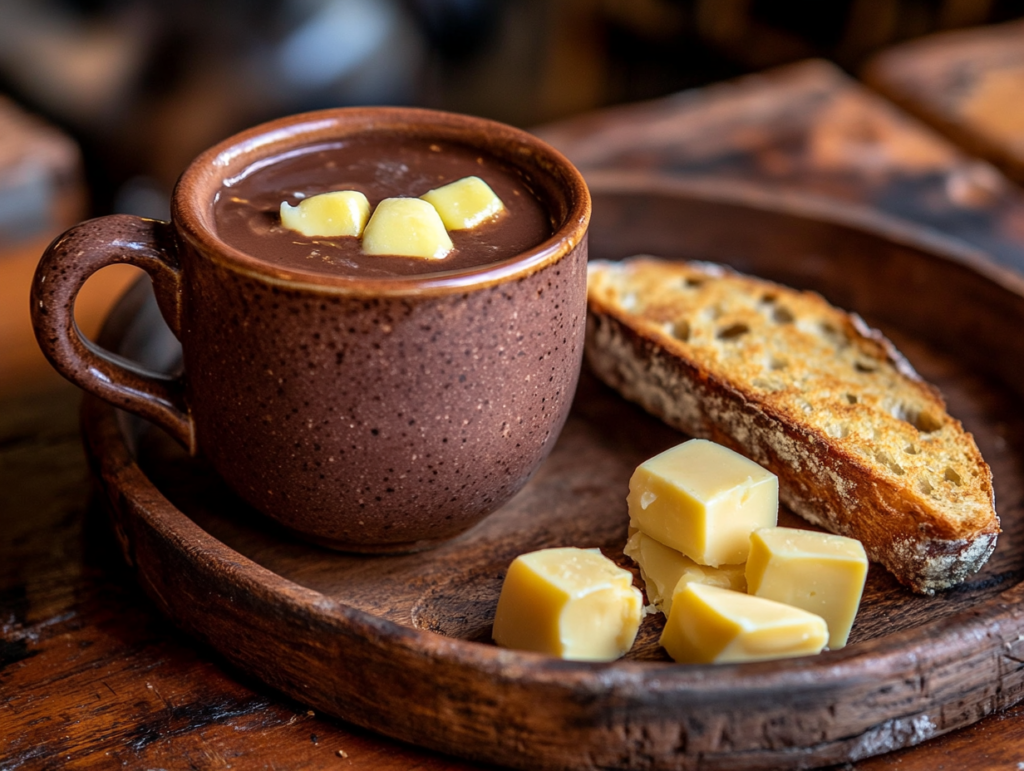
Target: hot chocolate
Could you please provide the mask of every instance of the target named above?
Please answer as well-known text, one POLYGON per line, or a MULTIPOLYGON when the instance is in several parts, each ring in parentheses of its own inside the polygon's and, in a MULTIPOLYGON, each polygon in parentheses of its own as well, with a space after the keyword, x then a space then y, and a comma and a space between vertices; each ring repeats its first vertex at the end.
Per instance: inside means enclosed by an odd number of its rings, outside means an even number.
POLYGON ((217 233, 226 243, 254 257, 285 268, 353 276, 380 277, 445 272, 494 263, 511 258, 545 241, 553 232, 555 225, 527 178, 513 166, 473 148, 449 142, 375 135, 309 146, 258 164, 225 181, 215 200, 214 211, 217 233), (292 206, 314 195, 337 190, 356 190, 365 194, 372 208, 388 197, 417 197, 441 186, 473 175, 484 180, 505 205, 503 214, 473 227, 449 232, 455 248, 442 260, 426 260, 389 255, 368 255, 357 237, 306 236, 282 226, 279 213, 282 201, 292 206))

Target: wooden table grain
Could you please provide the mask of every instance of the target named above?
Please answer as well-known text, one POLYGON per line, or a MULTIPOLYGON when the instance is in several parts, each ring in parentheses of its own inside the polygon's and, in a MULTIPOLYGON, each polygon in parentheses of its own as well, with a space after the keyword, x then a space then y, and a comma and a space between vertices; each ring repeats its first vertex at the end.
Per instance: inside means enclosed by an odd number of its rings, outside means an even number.
POLYGON ((1019 183, 1024 183, 1024 21, 1019 20, 996 26, 953 31, 905 43, 882 52, 868 62, 863 71, 865 81, 904 108, 923 119, 966 149, 990 160, 1019 183))
MULTIPOLYGON (((23 318, 5 300, 0 309, 0 470, 0 769, 101 768, 468 769, 477 765, 407 746, 312 712, 233 669, 210 650, 179 633, 157 613, 124 566, 102 510, 94 498, 78 437, 78 393, 25 352, 23 318)), ((584 116, 539 130, 596 179, 606 168, 689 178, 734 180, 794 196, 816 196, 918 223, 953 236, 1004 265, 1024 272, 1024 193, 992 167, 975 159, 823 62, 808 63, 660 100, 584 116)), ((1016 769, 1024 760, 1024 706, 1019 705, 967 728, 909 749, 848 765, 852 769, 1016 769)), ((27 297, 26 263, 40 244, 0 247, 0 286, 27 297)), ((92 313, 93 324, 127 277, 117 277, 99 291, 92 313)))

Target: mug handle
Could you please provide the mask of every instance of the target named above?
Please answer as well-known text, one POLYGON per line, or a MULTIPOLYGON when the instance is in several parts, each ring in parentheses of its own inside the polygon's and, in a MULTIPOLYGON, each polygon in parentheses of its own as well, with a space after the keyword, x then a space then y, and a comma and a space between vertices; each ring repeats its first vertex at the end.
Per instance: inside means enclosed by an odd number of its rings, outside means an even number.
POLYGON ((45 251, 36 269, 31 292, 31 315, 36 338, 45 356, 60 374, 83 389, 118 407, 137 414, 164 428, 191 453, 196 453, 194 424, 185 399, 182 379, 147 370, 100 347, 83 336, 74 318, 75 299, 86 280, 99 269, 114 264, 129 264, 141 268, 150 276, 161 313, 176 337, 180 337, 181 301, 181 276, 177 241, 170 223, 128 215, 111 215, 87 221, 73 227, 57 238, 45 251))

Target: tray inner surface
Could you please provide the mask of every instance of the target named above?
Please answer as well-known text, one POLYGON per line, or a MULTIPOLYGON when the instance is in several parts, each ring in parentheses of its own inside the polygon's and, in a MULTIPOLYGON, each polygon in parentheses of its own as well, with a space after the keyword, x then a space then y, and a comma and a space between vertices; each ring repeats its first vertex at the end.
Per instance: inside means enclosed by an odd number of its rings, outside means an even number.
MULTIPOLYGON (((244 556, 279 575, 372 614, 406 625, 489 645, 491 623, 506 568, 517 554, 538 548, 563 545, 598 547, 623 566, 634 568, 621 552, 627 529, 626 491, 634 467, 648 457, 686 439, 607 389, 584 370, 572 414, 551 456, 524 490, 498 512, 466 534, 432 551, 409 555, 368 557, 338 554, 302 542, 240 501, 200 459, 191 459, 160 431, 146 429, 137 421, 139 465, 170 501, 202 528, 244 556)), ((993 471, 997 505, 1003 528, 996 551, 984 569, 959 588, 931 597, 918 596, 900 586, 882 567, 872 564, 862 606, 851 636, 851 644, 928 623, 960 612, 1020 582, 1024 568, 1024 555, 1019 547, 1024 523, 1021 513, 1024 447, 1024 414, 1011 391, 892 325, 879 324, 925 378, 940 387, 952 411, 974 435, 993 471)), ((664 618, 659 613, 646 618, 629 659, 666 660, 657 643, 664 618)), ((779 524, 808 527, 802 520, 783 509, 779 524)))
MULTIPOLYGON (((628 661, 605 664, 573 662, 491 648, 490 628, 504 573, 516 554, 548 545, 597 546, 624 565, 627 482, 638 463, 685 438, 626 402, 584 372, 569 421, 548 460, 519 496, 474 529, 435 550, 397 557, 363 557, 333 553, 298 540, 239 501, 199 459, 190 459, 161 433, 90 398, 84 414, 87 451, 110 503, 116 534, 149 593, 173 620, 273 687, 320 710, 405 741, 472 759, 526 768, 780 769, 841 763, 924 741, 1018 702, 1021 692, 1024 484, 1024 282, 959 244, 880 216, 722 182, 589 175, 595 205, 589 240, 591 258, 617 259, 636 252, 719 261, 749 273, 820 292, 835 304, 858 312, 891 337, 922 375, 942 389, 951 411, 974 435, 992 470, 1003 531, 991 561, 964 585, 934 597, 911 594, 880 567, 870 569, 864 601, 847 648, 814 657, 724 666, 668 666, 657 642, 663 618, 648 616, 628 661)), ((152 369, 171 371, 181 351, 141 285, 120 304, 105 333, 110 348, 152 369)), ((800 525, 799 519, 782 511, 781 524, 800 525)))

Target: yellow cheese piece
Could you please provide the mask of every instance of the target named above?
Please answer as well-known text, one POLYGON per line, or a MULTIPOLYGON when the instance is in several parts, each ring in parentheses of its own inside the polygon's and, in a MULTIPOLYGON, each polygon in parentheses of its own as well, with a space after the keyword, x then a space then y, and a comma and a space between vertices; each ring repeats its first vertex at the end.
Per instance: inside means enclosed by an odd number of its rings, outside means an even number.
POLYGON ((283 201, 280 206, 280 218, 283 226, 307 236, 318 236, 327 237, 350 236, 359 237, 362 233, 370 213, 370 206, 366 197, 362 192, 349 190, 324 193, 312 196, 301 201, 294 207, 283 201))
POLYGON ((749 536, 756 528, 773 526, 777 523, 778 503, 778 482, 776 476, 756 463, 720 445, 706 440, 694 439, 665 451, 640 465, 631 477, 627 499, 631 525, 665 545, 680 551, 698 563, 714 567, 745 562, 749 549, 749 536))
POLYGON ((660 642, 674 660, 681 663, 717 663, 755 661, 815 654, 821 651, 828 639, 827 623, 821 617, 788 605, 726 589, 690 582, 677 591, 660 642))
POLYGON ((494 642, 504 647, 541 652, 567 659, 597 661, 609 661, 621 657, 633 645, 643 613, 642 594, 632 584, 632 574, 602 555, 599 550, 565 547, 541 550, 518 556, 510 566, 502 587, 492 631, 494 642))
POLYGON ((443 259, 453 248, 453 244, 436 209, 428 202, 419 198, 391 198, 380 201, 365 227, 362 244, 363 251, 367 254, 401 256, 425 259, 443 259))
POLYGON ((639 567, 642 578, 645 584, 648 601, 667 616, 671 613, 672 598, 679 585, 691 582, 696 582, 742 592, 746 591, 746 580, 743 565, 730 565, 717 568, 699 565, 681 553, 662 544, 638 530, 630 535, 624 548, 624 554, 634 560, 639 567))
POLYGON ((497 216, 505 210, 504 204, 485 181, 475 176, 466 177, 423 194, 421 198, 432 204, 438 212, 447 230, 469 229, 497 216))
POLYGON ((751 536, 751 551, 746 567, 746 576, 751 594, 791 605, 819 615, 826 620, 830 633, 828 645, 832 650, 845 646, 860 603, 868 569, 868 561, 862 544, 855 539, 824 533, 788 528, 769 528, 755 531, 751 536))

